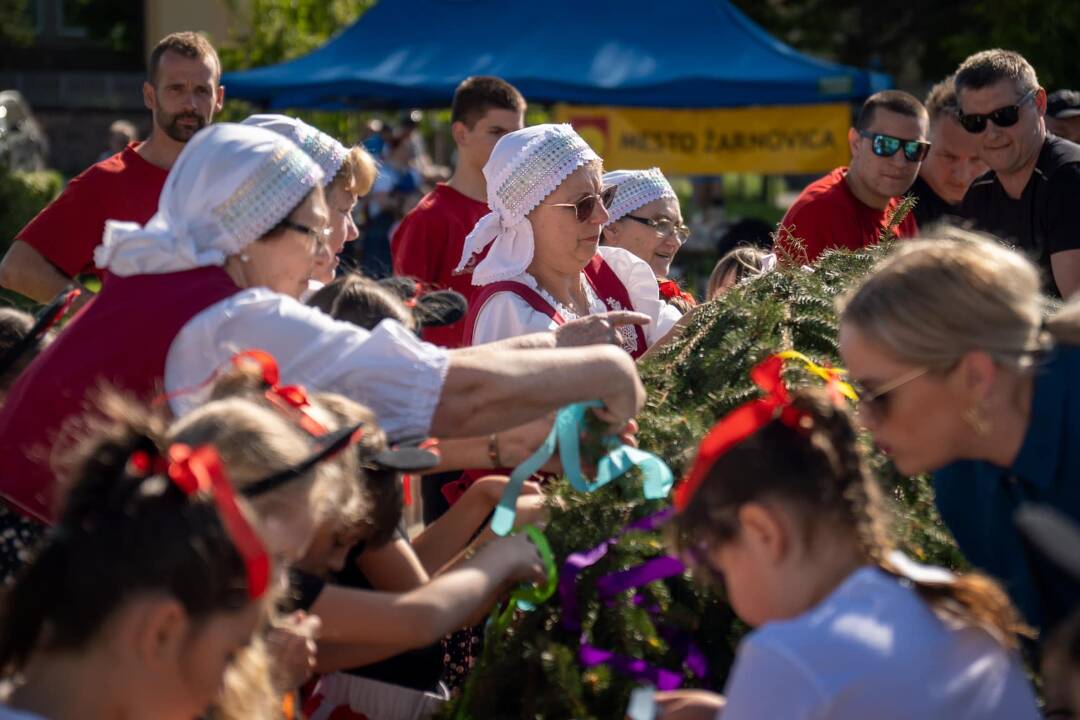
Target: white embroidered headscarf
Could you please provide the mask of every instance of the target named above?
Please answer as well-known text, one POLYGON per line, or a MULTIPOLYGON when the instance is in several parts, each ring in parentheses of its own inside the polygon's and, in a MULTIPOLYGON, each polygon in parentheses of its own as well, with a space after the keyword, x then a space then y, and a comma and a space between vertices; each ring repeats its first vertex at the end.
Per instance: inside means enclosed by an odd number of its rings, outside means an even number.
POLYGON ((299 119, 277 114, 257 114, 247 117, 241 124, 265 128, 288 138, 318 164, 324 175, 322 184, 329 185, 340 169, 348 152, 344 145, 328 134, 299 119))
POLYGON ((491 244, 488 254, 473 270, 472 284, 480 286, 515 277, 525 271, 533 259, 534 239, 532 228, 526 216, 580 166, 601 159, 569 124, 541 124, 510 133, 499 139, 483 169, 487 184, 487 196, 490 213, 482 217, 466 239, 462 257, 455 272, 466 272, 477 254, 491 244))
POLYGON ((637 209, 655 200, 666 198, 678 198, 668 181, 659 169, 655 167, 647 170, 617 170, 606 173, 603 177, 603 187, 617 186, 616 194, 608 211, 610 218, 605 225, 609 225, 637 209))
POLYGON ((175 272, 199 267, 224 265, 226 258, 239 253, 285 218, 323 179, 323 173, 315 163, 291 141, 270 130, 237 124, 218 123, 201 130, 187 143, 170 172, 160 197, 157 213, 143 226, 131 222, 107 221, 102 244, 94 251, 96 266, 119 276, 175 272))

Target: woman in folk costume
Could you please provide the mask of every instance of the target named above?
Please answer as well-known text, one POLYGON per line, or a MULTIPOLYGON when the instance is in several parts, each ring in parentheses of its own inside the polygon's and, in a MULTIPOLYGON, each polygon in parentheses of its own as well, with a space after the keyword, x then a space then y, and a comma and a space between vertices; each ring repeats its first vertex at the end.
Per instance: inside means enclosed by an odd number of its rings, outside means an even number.
POLYGON ((309 156, 323 171, 322 183, 330 218, 328 241, 330 253, 318 255, 306 295, 310 295, 334 279, 345 244, 354 240, 360 235, 353 219, 353 211, 358 200, 370 191, 377 173, 375 161, 361 145, 348 148, 331 136, 301 120, 280 114, 254 114, 245 119, 242 124, 265 128, 288 138, 309 156))
POLYGON ((540 331, 552 330, 570 320, 611 311, 623 311, 608 317, 615 342, 637 359, 672 328, 682 314, 660 299, 656 278, 648 264, 621 248, 599 246, 600 234, 617 188, 603 188, 601 159, 568 124, 543 124, 510 133, 500 139, 484 169, 491 213, 482 218, 467 239, 458 272, 474 266, 473 283, 484 288, 474 299, 467 319, 466 343, 479 344, 540 331), (625 310, 645 315, 627 316, 625 310))
POLYGON ((661 171, 656 167, 646 170, 615 170, 603 175, 603 186, 616 188, 614 200, 608 209, 609 219, 604 226, 602 240, 604 246, 624 248, 650 265, 658 281, 660 297, 684 313, 696 304, 691 294, 681 289, 677 283, 668 277, 671 265, 676 254, 690 236, 690 230, 684 223, 677 195, 661 171))
POLYGON ((199 404, 204 393, 176 391, 198 389, 241 348, 261 348, 278 358, 282 381, 340 393, 372 408, 391 438, 480 435, 529 421, 565 404, 600 395, 609 411, 605 420, 619 427, 641 407, 644 393, 633 366, 620 352, 602 347, 544 350, 499 349, 447 351, 422 342, 398 323, 386 320, 371 332, 333 319, 295 300, 307 287, 317 257, 325 253, 329 215, 321 187, 323 175, 317 164, 290 141, 266 129, 221 122, 199 132, 186 146, 166 181, 157 213, 145 226, 110 221, 94 259, 109 273, 101 291, 15 382, 0 413, 0 434, 7 452, 0 453, 0 494, 7 505, 47 524, 52 518, 55 481, 50 460, 62 453, 70 422, 94 406, 96 389, 104 382, 146 401, 166 389, 173 412, 181 415, 199 404))

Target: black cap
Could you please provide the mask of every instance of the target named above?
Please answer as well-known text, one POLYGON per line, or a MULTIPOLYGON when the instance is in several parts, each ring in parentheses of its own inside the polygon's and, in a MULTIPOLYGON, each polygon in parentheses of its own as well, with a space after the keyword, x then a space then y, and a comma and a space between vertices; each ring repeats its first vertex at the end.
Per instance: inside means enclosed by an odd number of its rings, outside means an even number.
POLYGON ((1080 92, 1073 90, 1058 90, 1048 96, 1047 101, 1047 116, 1057 119, 1061 119, 1080 116, 1080 92))

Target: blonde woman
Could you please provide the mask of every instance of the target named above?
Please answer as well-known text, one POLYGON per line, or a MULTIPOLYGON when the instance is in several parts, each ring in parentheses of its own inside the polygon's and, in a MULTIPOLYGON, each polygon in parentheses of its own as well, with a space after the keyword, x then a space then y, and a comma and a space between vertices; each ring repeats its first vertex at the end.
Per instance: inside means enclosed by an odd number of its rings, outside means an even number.
POLYGON ((1080 518, 1080 332, 1080 305, 1071 304, 1044 321, 1046 310, 1038 269, 1020 254, 979 237, 957 231, 945 236, 904 243, 840 304, 840 351, 852 377, 861 387, 859 417, 902 474, 933 472, 937 506, 964 554, 976 566, 1000 579, 1030 624, 1049 629, 1080 599, 1077 588, 1054 568, 1027 555, 1012 520, 1019 505, 1030 501, 1050 505, 1075 519, 1080 518))

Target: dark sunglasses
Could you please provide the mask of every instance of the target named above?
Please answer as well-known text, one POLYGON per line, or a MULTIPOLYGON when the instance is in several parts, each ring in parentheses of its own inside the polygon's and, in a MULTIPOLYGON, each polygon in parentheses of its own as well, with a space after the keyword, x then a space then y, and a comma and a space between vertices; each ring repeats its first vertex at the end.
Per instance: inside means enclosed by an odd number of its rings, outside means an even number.
POLYGON ((1019 114, 1022 106, 1035 97, 1037 89, 1033 89, 1023 96, 1016 104, 1002 107, 985 114, 966 114, 961 111, 957 110, 957 118, 962 127, 969 133, 976 134, 983 132, 987 126, 987 120, 992 121, 998 128, 1006 128, 1015 125, 1019 119, 1019 114))
POLYGON ((872 414, 879 419, 883 419, 889 414, 891 394, 901 387, 929 372, 929 368, 916 368, 873 390, 868 389, 856 382, 851 382, 859 399, 859 408, 872 414))
POLYGON ((612 186, 602 190, 600 194, 593 194, 587 195, 574 203, 542 203, 540 204, 556 207, 570 207, 575 209, 575 215, 578 222, 583 223, 587 222, 592 215, 596 207, 596 203, 600 202, 605 209, 610 208, 615 196, 617 190, 617 186, 612 186))
POLYGON ((921 162, 927 155, 931 146, 928 142, 916 140, 907 140, 884 134, 871 132, 867 130, 859 130, 860 136, 870 139, 872 144, 872 150, 875 155, 882 157, 892 157, 902 148, 906 159, 911 162, 921 162))

